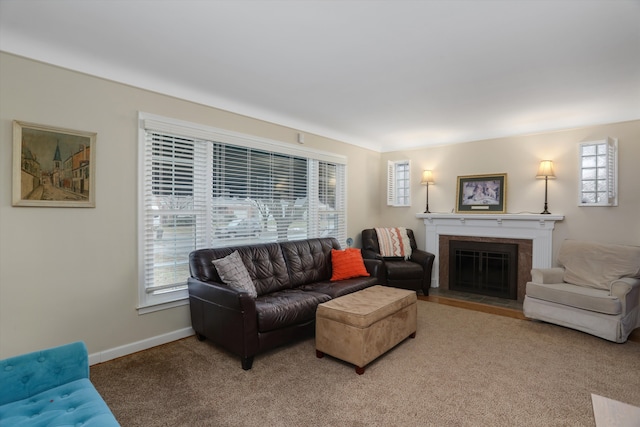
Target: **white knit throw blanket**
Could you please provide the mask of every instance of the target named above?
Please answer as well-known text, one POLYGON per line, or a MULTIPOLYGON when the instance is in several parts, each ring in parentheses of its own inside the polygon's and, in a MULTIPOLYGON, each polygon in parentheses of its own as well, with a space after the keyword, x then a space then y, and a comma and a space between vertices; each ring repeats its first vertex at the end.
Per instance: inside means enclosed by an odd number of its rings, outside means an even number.
POLYGON ((378 239, 378 243, 380 248, 380 252, 383 257, 403 257, 407 260, 411 255, 412 251, 409 238, 405 227, 396 227, 394 228, 375 228, 378 239))

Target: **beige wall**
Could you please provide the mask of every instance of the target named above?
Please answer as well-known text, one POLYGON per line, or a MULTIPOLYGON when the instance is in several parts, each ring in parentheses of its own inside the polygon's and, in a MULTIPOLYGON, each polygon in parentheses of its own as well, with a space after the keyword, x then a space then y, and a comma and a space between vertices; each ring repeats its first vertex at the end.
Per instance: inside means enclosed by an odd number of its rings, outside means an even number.
MULTIPOLYGON (((418 247, 425 248, 424 223, 415 217, 415 213, 424 212, 426 195, 425 187, 420 185, 420 177, 422 169, 433 169, 435 185, 429 187, 429 205, 431 212, 449 213, 455 208, 457 176, 478 174, 507 173, 507 213, 540 213, 544 206, 544 180, 535 179, 539 161, 545 159, 553 160, 557 179, 549 181, 548 190, 549 210, 554 214, 565 215, 565 220, 556 224, 554 235, 554 252, 565 238, 594 240, 614 243, 640 245, 640 147, 640 120, 533 135, 494 139, 454 145, 399 152, 384 153, 381 160, 385 165, 388 160, 412 159, 412 206, 408 208, 393 208, 385 206, 385 200, 381 200, 381 226, 403 225, 417 230, 418 247), (578 207, 578 143, 602 139, 608 136, 619 139, 619 205, 615 207, 578 207)), ((379 184, 384 186, 384 178, 380 178, 379 184)))
MULTIPOLYGON (((137 112, 142 111, 295 144, 299 131, 1 53, 0 54, 0 310, 0 358, 75 340, 85 340, 91 353, 98 353, 190 327, 188 306, 138 316, 137 309, 137 112), (11 206, 12 119, 60 127, 97 132, 96 209, 30 208, 11 206)), ((558 179, 549 183, 549 209, 568 218, 557 226, 555 245, 566 236, 640 245, 640 191, 637 186, 640 181, 640 120, 569 131, 483 141, 452 146, 382 154, 307 133, 304 145, 348 156, 348 235, 360 242, 360 230, 374 226, 399 225, 415 228, 420 247, 424 247, 424 227, 414 214, 424 211, 425 190, 419 183, 422 168, 434 169, 437 183, 430 190, 430 210, 449 213, 454 206, 456 177, 460 175, 508 172, 508 212, 541 212, 544 194, 544 182, 534 179, 539 159, 554 159, 558 179), (577 142, 617 136, 620 146, 620 206, 612 208, 577 208, 577 142), (409 208, 389 208, 385 206, 386 160, 412 159, 413 206, 409 208)))
MULTIPOLYGON (((137 313, 137 113, 142 111, 295 144, 299 131, 100 79, 2 53, 0 57, 0 236, 0 358, 75 340, 85 340, 90 353, 98 353, 190 327, 188 305, 143 315, 137 313), (11 207, 12 119, 72 129, 97 132, 96 209, 11 207)), ((348 234, 353 237, 379 213, 379 193, 372 183, 379 180, 379 153, 306 133, 305 146, 346 155, 348 159, 348 234)))

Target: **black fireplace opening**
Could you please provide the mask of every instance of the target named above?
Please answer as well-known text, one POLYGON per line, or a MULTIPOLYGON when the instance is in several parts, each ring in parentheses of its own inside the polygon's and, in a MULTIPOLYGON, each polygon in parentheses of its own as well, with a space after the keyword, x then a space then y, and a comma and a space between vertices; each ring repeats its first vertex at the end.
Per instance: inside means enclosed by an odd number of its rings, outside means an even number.
POLYGON ((518 245, 509 243, 479 242, 473 241, 451 240, 449 244, 449 289, 457 291, 466 292, 488 296, 517 300, 517 281, 518 245))

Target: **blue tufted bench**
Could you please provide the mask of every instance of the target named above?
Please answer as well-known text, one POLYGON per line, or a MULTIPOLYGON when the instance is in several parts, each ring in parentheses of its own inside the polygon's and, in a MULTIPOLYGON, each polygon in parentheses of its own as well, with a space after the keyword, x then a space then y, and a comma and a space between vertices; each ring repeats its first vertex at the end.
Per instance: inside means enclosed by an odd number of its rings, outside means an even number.
POLYGON ((53 348, 17 356, 0 361, 0 427, 37 426, 119 426, 114 416, 89 379, 89 366, 87 349, 82 341, 53 348))

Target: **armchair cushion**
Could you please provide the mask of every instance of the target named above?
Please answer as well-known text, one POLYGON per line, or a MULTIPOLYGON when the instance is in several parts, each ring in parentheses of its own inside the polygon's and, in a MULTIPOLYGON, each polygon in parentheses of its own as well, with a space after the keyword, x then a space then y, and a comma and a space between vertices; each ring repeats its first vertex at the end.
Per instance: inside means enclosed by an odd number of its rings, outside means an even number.
POLYGON ((594 288, 578 286, 566 283, 550 284, 543 284, 530 282, 526 288, 526 294, 530 297, 536 298, 547 301, 552 301, 561 304, 567 305, 586 310, 608 314, 616 315, 622 313, 621 303, 620 299, 614 296, 610 296, 608 291, 594 288))
POLYGON ((640 247, 571 240, 564 240, 558 258, 559 263, 565 268, 563 281, 571 284, 599 289, 610 290, 611 282, 622 277, 631 277, 636 278, 640 277, 640 247))

